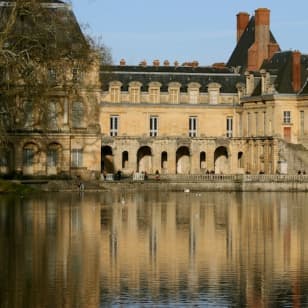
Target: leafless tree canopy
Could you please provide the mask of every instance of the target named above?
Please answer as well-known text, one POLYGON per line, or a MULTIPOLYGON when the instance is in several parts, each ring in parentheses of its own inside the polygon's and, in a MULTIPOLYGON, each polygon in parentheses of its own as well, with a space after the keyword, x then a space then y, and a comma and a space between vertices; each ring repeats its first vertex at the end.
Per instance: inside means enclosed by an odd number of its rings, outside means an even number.
MULTIPOLYGON (((60 87, 67 92, 77 88, 72 79, 77 78, 77 72, 86 71, 97 58, 98 54, 102 57, 101 63, 109 63, 111 59, 109 50, 104 46, 95 44, 93 39, 83 34, 72 12, 63 1, 33 0, 17 0, 15 1, 8 1, 0 6, 0 112, 1 116, 0 127, 2 140, 8 130, 15 128, 22 124, 20 114, 26 114, 29 107, 24 102, 31 102, 31 107, 36 106, 41 114, 48 112, 48 106, 44 104, 51 92, 60 87)), ((42 121, 48 115, 39 117, 42 121)), ((42 127, 43 122, 38 124, 42 127)))

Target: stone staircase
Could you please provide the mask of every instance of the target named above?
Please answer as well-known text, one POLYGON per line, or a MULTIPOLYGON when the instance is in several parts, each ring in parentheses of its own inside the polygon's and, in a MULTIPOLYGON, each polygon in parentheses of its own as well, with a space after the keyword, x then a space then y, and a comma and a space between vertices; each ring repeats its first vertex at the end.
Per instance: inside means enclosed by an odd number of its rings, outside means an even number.
POLYGON ((280 157, 288 162, 288 174, 297 174, 299 170, 300 171, 302 172, 305 171, 307 175, 308 173, 308 149, 301 144, 296 144, 288 143, 281 139, 279 144, 280 150, 280 157))

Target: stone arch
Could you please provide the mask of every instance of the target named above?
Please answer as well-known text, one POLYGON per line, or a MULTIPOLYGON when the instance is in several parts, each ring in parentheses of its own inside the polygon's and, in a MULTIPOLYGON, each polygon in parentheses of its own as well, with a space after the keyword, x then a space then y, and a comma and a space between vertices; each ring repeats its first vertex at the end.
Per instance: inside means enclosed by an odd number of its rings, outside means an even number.
POLYGON ((14 160, 15 162, 14 156, 15 158, 14 148, 13 144, 9 143, 7 144, 1 144, 0 147, 0 174, 7 174, 11 173, 14 169, 14 160))
POLYGON ((237 159, 238 165, 237 163, 238 169, 243 169, 244 167, 244 153, 241 151, 239 151, 237 155, 237 159))
POLYGON ((52 142, 54 143, 50 143, 47 147, 46 162, 47 171, 47 175, 52 175, 60 173, 62 170, 62 163, 63 159, 62 154, 63 156, 63 150, 62 146, 58 143, 56 142, 52 142))
POLYGON ((101 171, 107 173, 114 173, 115 171, 113 159, 113 152, 112 147, 107 145, 108 146, 102 146, 101 151, 101 171))
POLYGON ((215 150, 214 157, 215 174, 228 174, 229 172, 229 157, 227 148, 223 146, 220 146, 215 150))
POLYGON ((139 172, 143 172, 152 173, 152 151, 150 147, 148 146, 144 146, 140 147, 137 153, 137 171, 139 172))
POLYGON ((205 170, 206 168, 206 153, 207 152, 203 151, 201 152, 200 153, 200 157, 199 162, 200 170, 205 170))
POLYGON ((161 169, 162 171, 166 171, 167 169, 168 157, 168 153, 165 151, 164 150, 161 154, 161 169))
POLYGON ((176 173, 179 174, 189 174, 190 172, 190 151, 188 147, 186 146, 180 146, 176 152, 176 173))
POLYGON ((129 158, 129 154, 128 151, 123 151, 122 154, 122 169, 127 169, 128 167, 129 158))

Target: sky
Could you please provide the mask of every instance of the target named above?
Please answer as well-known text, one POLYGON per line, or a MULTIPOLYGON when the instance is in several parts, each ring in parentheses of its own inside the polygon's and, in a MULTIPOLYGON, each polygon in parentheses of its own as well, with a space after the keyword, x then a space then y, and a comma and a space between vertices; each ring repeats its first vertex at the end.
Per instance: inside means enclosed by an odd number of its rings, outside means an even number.
POLYGON ((216 62, 227 62, 236 44, 236 13, 241 12, 247 12, 252 16, 256 8, 265 7, 271 10, 271 29, 282 50, 299 50, 303 53, 308 53, 308 0, 302 0, 258 0, 125 0, 71 0, 74 13, 81 25, 85 26, 86 32, 99 39, 111 49, 114 64, 118 64, 123 57, 128 65, 137 65, 145 59, 150 65, 154 59, 158 59, 162 62, 167 59, 173 64, 175 60, 181 63, 196 60, 201 66, 210 65, 216 62))

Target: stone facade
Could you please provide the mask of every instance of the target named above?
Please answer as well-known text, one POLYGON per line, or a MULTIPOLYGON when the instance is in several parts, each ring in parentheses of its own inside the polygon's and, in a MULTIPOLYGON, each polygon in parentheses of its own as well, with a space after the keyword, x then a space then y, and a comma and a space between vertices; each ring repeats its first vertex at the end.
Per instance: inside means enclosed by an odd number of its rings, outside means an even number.
MULTIPOLYGON (((273 174, 279 172, 282 160, 289 166, 284 172, 293 173, 307 168, 308 122, 308 87, 305 81, 307 77, 308 57, 299 54, 301 61, 291 52, 270 54, 263 52, 270 44, 274 44, 269 28, 269 19, 265 19, 266 26, 259 30, 257 46, 264 49, 255 60, 258 66, 248 71, 254 46, 246 46, 250 51, 245 70, 241 66, 235 67, 237 56, 233 53, 231 66, 218 65, 210 67, 199 67, 197 62, 171 66, 168 60, 161 63, 156 61, 149 67, 144 60, 139 66, 127 66, 123 59, 119 66, 113 66, 107 71, 95 63, 78 82, 78 95, 66 92, 64 86, 60 84, 51 96, 58 106, 57 119, 54 127, 43 132, 31 127, 20 127, 12 133, 8 147, 2 154, 0 172, 5 173, 17 172, 26 175, 58 175, 63 174, 90 179, 99 178, 102 173, 114 173, 120 170, 124 174, 139 172, 167 174, 204 174, 208 173, 223 174, 273 174), (283 63, 289 63, 290 74, 281 69, 283 63), (301 144, 301 152, 293 146, 301 144), (260 42, 264 37, 267 42, 260 42)), ((240 48, 255 19, 249 20, 247 14, 241 13, 236 50, 240 48)), ((276 52, 280 47, 275 43, 276 52)), ((69 67, 68 73, 75 68, 69 67)))

